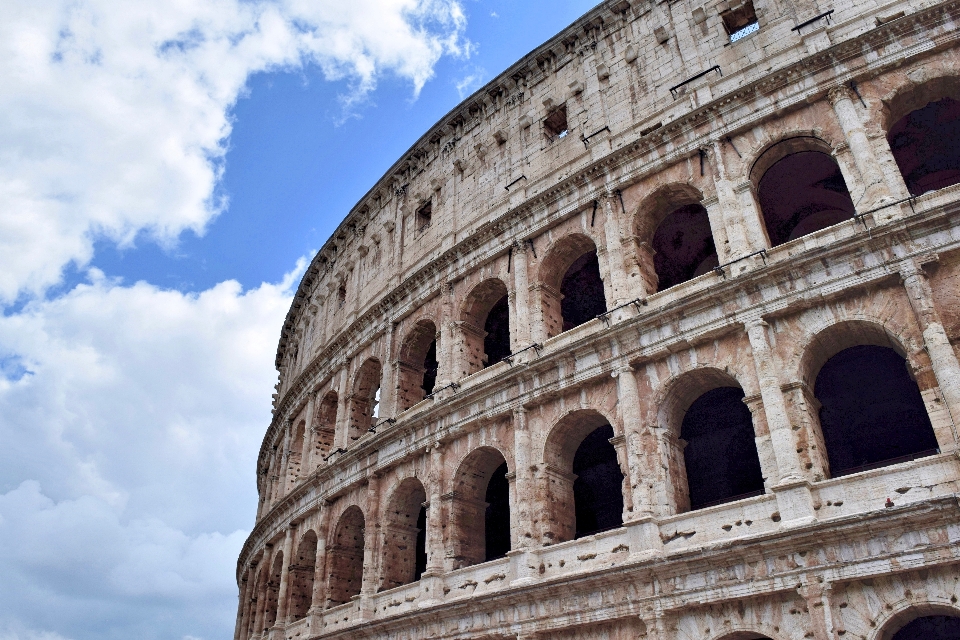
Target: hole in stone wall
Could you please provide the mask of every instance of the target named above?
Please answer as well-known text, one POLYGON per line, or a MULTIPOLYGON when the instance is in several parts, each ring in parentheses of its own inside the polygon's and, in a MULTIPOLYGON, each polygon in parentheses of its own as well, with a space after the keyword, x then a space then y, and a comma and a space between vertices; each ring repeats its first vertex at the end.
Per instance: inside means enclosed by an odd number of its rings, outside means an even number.
POLYGON ((560 290, 561 296, 561 312, 563 320, 563 332, 592 320, 606 311, 606 304, 603 283, 600 275, 598 257, 595 249, 577 258, 566 272, 561 282, 560 290))
POLYGON ((421 387, 424 393, 424 397, 432 393, 436 382, 439 364, 437 358, 437 341, 433 340, 430 344, 424 362, 424 372, 421 387))
POLYGON ((609 440, 615 436, 611 425, 604 425, 589 433, 582 441, 574 454, 572 471, 578 476, 573 485, 576 522, 576 538, 622 526, 623 499, 622 492, 623 475, 618 464, 616 450, 609 440))
POLYGON ((892 152, 910 193, 916 195, 960 183, 960 101, 944 98, 914 111, 897 121, 890 129, 888 139, 892 152))
POLYGON ((337 302, 338 308, 343 307, 346 300, 346 296, 347 292, 345 283, 341 283, 338 288, 337 293, 337 302))
POLYGON ((418 232, 422 231, 426 228, 430 226, 432 219, 432 201, 428 201, 416 211, 416 228, 418 232))
POLYGON ((417 532, 415 554, 415 566, 414 581, 418 581, 426 570, 427 563, 426 540, 426 523, 427 513, 426 508, 421 505, 417 519, 417 532))
POLYGON ((328 605, 335 606, 349 602, 352 597, 359 594, 362 586, 364 535, 364 517, 362 511, 355 505, 346 510, 341 517, 336 529, 330 554, 329 562, 328 605))
POLYGON ((510 537, 509 485, 506 475, 508 471, 507 465, 504 461, 492 474, 486 488, 485 499, 487 506, 485 512, 485 560, 488 561, 504 557, 511 547, 510 537))
POLYGON ((509 311, 508 296, 504 295, 493 306, 487 316, 484 326, 485 335, 484 342, 484 348, 485 356, 484 367, 499 363, 505 357, 511 354, 510 342, 509 311))
POLYGON ((317 537, 313 531, 308 531, 303 537, 289 567, 288 587, 290 594, 288 599, 290 615, 293 620, 305 618, 312 604, 312 596, 316 563, 317 537))
POLYGON ((776 246, 810 233, 850 219, 856 211, 838 165, 828 154, 818 151, 800 151, 785 156, 768 168, 760 180, 758 187, 758 197, 771 246, 776 246))
POLYGON ((752 0, 737 7, 725 10, 720 15, 725 29, 730 38, 730 42, 735 42, 744 37, 759 30, 759 26, 758 19, 753 4, 752 0))
POLYGON ((708 272, 719 264, 708 216, 706 209, 701 204, 689 204, 675 210, 666 216, 658 227, 652 241, 654 252, 654 265, 658 280, 658 291, 664 290, 708 272))
POLYGON ((567 110, 564 104, 550 113, 544 121, 544 129, 548 138, 552 139, 565 137, 568 133, 567 110))
POLYGON ((764 487, 750 409, 743 403, 744 391, 735 387, 719 387, 702 394, 690 406, 683 418, 680 436, 686 443, 683 451, 691 511, 763 493, 764 487))
POLYGON ((431 320, 421 320, 413 328, 403 342, 398 356, 397 399, 398 411, 406 410, 424 399, 434 389, 438 368, 437 355, 436 326, 431 320))
POLYGON ((900 629, 897 633, 893 635, 892 640, 960 640, 960 617, 941 615, 918 617, 900 629))
POLYGON ((370 358, 360 367, 355 380, 354 393, 350 403, 350 423, 349 436, 351 440, 357 440, 365 434, 378 420, 381 389, 381 379, 382 371, 380 363, 376 358, 370 358))
POLYGON ((917 384, 910 375, 905 358, 889 347, 862 345, 843 349, 824 364, 816 378, 814 395, 821 404, 819 415, 832 478, 935 453, 938 444, 917 384))
POLYGON ((427 498, 421 482, 415 478, 407 478, 398 487, 383 517, 383 556, 382 577, 379 590, 386 590, 416 581, 424 571, 426 566, 425 535, 425 510, 423 504, 427 498))

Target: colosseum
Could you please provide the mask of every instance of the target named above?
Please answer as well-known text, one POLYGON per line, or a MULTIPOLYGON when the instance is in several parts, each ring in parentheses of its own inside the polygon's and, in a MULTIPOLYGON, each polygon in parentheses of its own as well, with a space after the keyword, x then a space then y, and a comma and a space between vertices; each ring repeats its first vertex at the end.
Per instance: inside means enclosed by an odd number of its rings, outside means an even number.
POLYGON ((955 640, 960 637, 960 449, 960 2, 921 0, 607 0, 521 60, 436 122, 351 210, 304 274, 281 333, 274 412, 258 455, 258 518, 237 562, 239 600, 235 639, 567 640, 955 640))

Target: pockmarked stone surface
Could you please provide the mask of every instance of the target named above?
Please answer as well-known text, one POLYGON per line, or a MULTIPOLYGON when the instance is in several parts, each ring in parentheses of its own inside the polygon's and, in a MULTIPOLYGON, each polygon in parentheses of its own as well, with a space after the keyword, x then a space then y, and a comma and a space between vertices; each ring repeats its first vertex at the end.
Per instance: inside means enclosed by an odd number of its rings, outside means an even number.
POLYGON ((960 1, 611 0, 602 3, 470 97, 424 134, 350 212, 307 269, 281 332, 274 412, 258 457, 258 520, 239 557, 236 640, 335 638, 429 639, 890 640, 960 639, 960 512, 958 505, 960 390, 960 1))

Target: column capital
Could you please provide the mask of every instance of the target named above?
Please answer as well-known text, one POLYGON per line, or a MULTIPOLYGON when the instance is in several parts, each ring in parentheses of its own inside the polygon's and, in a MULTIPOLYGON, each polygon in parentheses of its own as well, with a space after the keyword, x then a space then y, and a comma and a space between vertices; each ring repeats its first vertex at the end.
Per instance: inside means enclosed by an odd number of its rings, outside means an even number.
POLYGON ((838 102, 846 100, 848 101, 852 101, 853 97, 851 89, 846 84, 842 84, 833 87, 827 92, 827 96, 832 105, 836 105, 838 102))

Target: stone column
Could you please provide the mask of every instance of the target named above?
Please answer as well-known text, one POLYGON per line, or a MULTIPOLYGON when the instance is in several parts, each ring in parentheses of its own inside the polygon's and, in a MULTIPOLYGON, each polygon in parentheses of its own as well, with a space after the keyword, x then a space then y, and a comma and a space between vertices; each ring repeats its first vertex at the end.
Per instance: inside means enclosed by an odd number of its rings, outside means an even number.
POLYGON ((945 331, 940 317, 934 303, 933 293, 926 275, 921 265, 914 259, 903 261, 900 268, 902 281, 908 295, 908 298, 923 335, 924 345, 931 361, 931 365, 949 412, 952 424, 952 434, 937 433, 938 444, 943 452, 956 450, 958 441, 957 422, 960 417, 960 363, 945 331))
POLYGON ((430 450, 429 493, 426 525, 427 529, 425 543, 427 555, 427 562, 424 574, 436 575, 443 572, 444 549, 442 511, 442 486, 444 474, 443 445, 438 442, 433 445, 430 450))
POLYGON ((306 477, 310 475, 314 468, 312 457, 316 435, 315 431, 314 416, 316 408, 316 394, 312 392, 308 394, 308 399, 305 418, 306 422, 303 446, 301 454, 301 476, 306 477))
POLYGON ((256 563, 250 563, 246 571, 246 577, 242 582, 240 593, 240 602, 237 625, 234 636, 234 640, 247 640, 246 628, 249 624, 249 618, 252 596, 256 587, 255 582, 256 575, 255 570, 256 563))
MULTIPOLYGON (((884 175, 853 102, 854 97, 849 87, 844 84, 831 89, 828 95, 851 151, 863 184, 864 192, 856 207, 858 211, 866 211, 886 201, 892 201, 890 190, 884 179, 884 175)), ((884 212, 888 216, 896 213, 895 209, 892 207, 884 212)))
POLYGON ((311 600, 310 615, 319 615, 325 607, 326 601, 326 563, 327 555, 326 548, 329 511, 329 505, 322 500, 318 524, 315 569, 311 600))
POLYGON ((640 426, 641 420, 640 398, 636 378, 631 367, 625 366, 612 373, 616 378, 619 402, 618 409, 623 426, 625 439, 627 477, 631 490, 630 519, 653 515, 653 501, 642 473, 643 458, 646 454, 641 450, 640 426))
POLYGON ((516 336, 514 351, 527 347, 532 341, 530 297, 528 274, 528 260, 526 243, 521 241, 513 244, 513 268, 515 303, 515 326, 511 325, 511 337, 516 336))
POLYGON ((287 620, 287 601, 289 582, 289 571, 295 525, 290 525, 286 533, 283 550, 283 557, 277 609, 276 626, 283 626, 287 620))
POLYGON ((372 599, 376 594, 379 583, 379 543, 381 531, 379 519, 379 499, 380 477, 373 473, 368 479, 368 483, 366 499, 364 554, 360 600, 360 613, 361 619, 370 619, 374 615, 372 599))
MULTIPOLYGON (((754 206, 744 211, 732 184, 728 177, 723 157, 723 149, 720 141, 714 141, 712 150, 713 175, 717 197, 704 199, 703 204, 707 210, 712 232, 720 263, 724 264, 740 257, 747 255, 765 247, 765 243, 758 246, 752 241, 748 231, 749 216, 757 217, 757 212, 754 206)), ((752 196, 748 189, 747 196, 752 196)))
POLYGON ((342 448, 346 449, 348 425, 349 423, 350 403, 352 392, 350 385, 350 361, 343 364, 340 374, 340 378, 338 390, 338 408, 334 439, 332 450, 342 448))
POLYGON ((284 423, 284 436, 282 448, 282 454, 279 471, 280 476, 279 479, 280 495, 278 497, 278 502, 292 488, 289 484, 289 464, 290 450, 293 428, 293 420, 287 419, 284 423))
POLYGON ((536 541, 533 529, 533 512, 535 501, 535 492, 533 476, 531 470, 531 445, 530 430, 527 418, 527 410, 521 406, 513 409, 514 449, 514 481, 516 490, 515 519, 512 515, 516 532, 514 549, 524 549, 534 546, 536 541))
POLYGON ((386 334, 385 356, 383 362, 380 387, 381 397, 380 401, 379 420, 396 416, 398 412, 398 395, 397 388, 399 384, 399 368, 395 362, 393 355, 393 347, 395 338, 396 324, 390 320, 386 334))
POLYGON ((614 193, 607 193, 602 198, 604 213, 604 218, 603 222, 611 290, 613 294, 607 305, 608 309, 612 309, 621 305, 631 299, 627 293, 625 264, 622 249, 621 234, 617 217, 612 202, 618 198, 614 193))
POLYGON ((255 589, 257 599, 256 612, 254 618, 253 634, 258 635, 262 633, 264 622, 266 603, 266 591, 269 578, 268 574, 272 565, 272 555, 268 546, 264 551, 264 553, 260 563, 263 568, 261 572, 261 578, 255 589))

